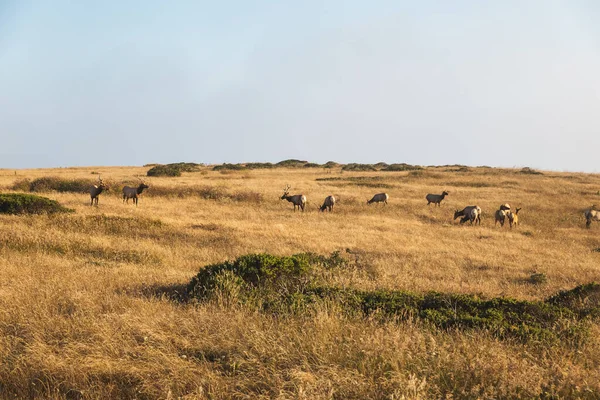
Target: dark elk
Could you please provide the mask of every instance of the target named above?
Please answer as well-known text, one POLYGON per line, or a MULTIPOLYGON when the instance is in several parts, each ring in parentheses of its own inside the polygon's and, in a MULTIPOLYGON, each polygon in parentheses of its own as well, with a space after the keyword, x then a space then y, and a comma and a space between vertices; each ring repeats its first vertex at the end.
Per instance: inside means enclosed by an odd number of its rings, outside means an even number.
POLYGON ((129 199, 133 199, 133 202, 137 207, 138 203, 138 196, 142 193, 144 189, 148 189, 150 187, 147 185, 143 182, 142 181, 136 189, 136 187, 132 187, 126 186, 123 188, 123 202, 127 204, 129 199))
POLYGON ((449 194, 447 191, 443 191, 443 193, 441 194, 428 194, 426 195, 426 199, 428 202, 428 206, 432 203, 434 203, 434 207, 436 204, 441 207, 441 201, 449 194))
POLYGON ((285 189, 284 187, 284 192, 280 199, 282 200, 286 200, 294 205, 294 211, 296 211, 296 207, 297 207, 303 211, 304 211, 305 205, 307 200, 305 196, 301 194, 293 195, 289 196, 289 189, 292 188, 288 185, 287 184, 285 189))
POLYGON ((105 184, 99 176, 99 180, 97 185, 92 185, 94 186, 90 187, 89 191, 91 198, 91 202, 90 206, 94 205, 94 202, 97 206, 98 205, 99 195, 104 191, 108 191, 109 189, 108 185, 105 184))

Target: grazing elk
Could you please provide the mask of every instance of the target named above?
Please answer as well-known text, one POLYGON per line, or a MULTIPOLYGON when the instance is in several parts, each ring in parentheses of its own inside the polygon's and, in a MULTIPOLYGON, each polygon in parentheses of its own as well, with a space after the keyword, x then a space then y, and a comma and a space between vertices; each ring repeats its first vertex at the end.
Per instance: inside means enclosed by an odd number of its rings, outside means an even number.
POLYGON ((327 196, 324 201, 322 206, 318 207, 321 212, 324 212, 326 209, 331 212, 336 202, 336 198, 332 195, 328 196, 327 196))
POLYGON ((145 189, 149 188, 149 186, 142 182, 141 182, 137 188, 133 187, 125 186, 123 189, 123 202, 129 203, 128 202, 129 198, 133 199, 133 202, 137 207, 138 203, 138 195, 140 195, 143 191, 145 189))
POLYGON ((386 193, 378 193, 380 194, 375 194, 371 199, 367 201, 367 204, 384 202, 384 205, 387 205, 387 201, 389 198, 388 194, 386 193))
POLYGON ((305 196, 301 194, 295 195, 289 195, 289 189, 292 187, 288 185, 287 184, 285 189, 284 187, 284 192, 280 199, 282 200, 286 200, 294 205, 294 213, 296 210, 296 206, 304 212, 305 205, 307 200, 305 196))
POLYGON ((481 215, 482 211, 480 207, 476 205, 471 206, 467 206, 462 210, 456 210, 454 214, 454 219, 461 217, 460 223, 463 224, 464 222, 469 221, 473 224, 473 222, 478 223, 480 226, 481 220, 481 215))
POLYGON ((427 194, 426 196, 426 200, 428 201, 427 205, 429 206, 431 202, 435 205, 441 206, 440 204, 443 199, 449 194, 447 191, 442 191, 444 192, 440 195, 434 194, 427 194))
POLYGON ((97 206, 98 204, 99 196, 103 191, 107 191, 109 190, 109 186, 104 183, 100 177, 99 176, 99 180, 98 185, 94 185, 90 187, 89 191, 91 198, 91 202, 90 206, 94 206, 94 201, 97 206))
POLYGON ((515 212, 509 211, 507 211, 507 214, 506 214, 508 218, 510 227, 512 230, 513 224, 515 227, 517 226, 519 222, 518 213, 521 209, 522 208, 517 208, 516 207, 515 212))
POLYGON ((592 221, 600 221, 600 211, 595 210, 595 206, 593 204, 592 207, 584 212, 584 215, 586 219, 586 228, 590 228, 592 221))

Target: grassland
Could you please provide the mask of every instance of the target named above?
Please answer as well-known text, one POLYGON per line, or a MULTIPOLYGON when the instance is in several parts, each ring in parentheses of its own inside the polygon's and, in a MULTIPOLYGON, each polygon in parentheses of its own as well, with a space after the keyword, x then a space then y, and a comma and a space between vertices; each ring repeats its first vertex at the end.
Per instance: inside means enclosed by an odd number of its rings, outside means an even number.
POLYGON ((212 398, 385 399, 470 398, 600 398, 600 324, 590 318, 583 342, 504 339, 485 329, 441 329, 417 319, 388 320, 350 315, 335 303, 324 303, 305 312, 286 315, 265 313, 251 307, 224 301, 186 301, 185 287, 202 267, 252 253, 282 255, 309 252, 325 255, 338 251, 353 259, 353 268, 329 275, 330 284, 359 291, 396 290, 424 293, 475 294, 482 298, 504 297, 524 301, 541 301, 563 290, 600 279, 600 224, 586 230, 582 210, 600 202, 600 175, 548 172, 539 175, 511 169, 431 167, 422 170, 393 172, 347 172, 338 167, 215 171, 207 167, 175 177, 149 177, 138 207, 121 204, 120 188, 148 170, 138 166, 24 170, 0 170, 1 193, 12 193, 15 182, 49 176, 67 180, 96 179, 98 172, 113 189, 101 195, 98 207, 89 207, 89 194, 51 191, 43 194, 76 212, 56 215, 0 215, 0 396, 4 398, 212 398), (521 208, 519 228, 494 226, 493 211, 503 202, 521 208), (452 219, 453 210, 477 203, 484 212, 481 226, 460 225, 452 219), (308 196, 307 212, 293 212, 291 204, 278 198, 288 182, 294 192, 308 196), (316 208, 329 193, 340 199, 333 213, 319 213, 316 208), (424 195, 450 191, 441 207, 427 207, 424 195), (390 194, 390 205, 365 205, 367 199, 381 190, 390 194))

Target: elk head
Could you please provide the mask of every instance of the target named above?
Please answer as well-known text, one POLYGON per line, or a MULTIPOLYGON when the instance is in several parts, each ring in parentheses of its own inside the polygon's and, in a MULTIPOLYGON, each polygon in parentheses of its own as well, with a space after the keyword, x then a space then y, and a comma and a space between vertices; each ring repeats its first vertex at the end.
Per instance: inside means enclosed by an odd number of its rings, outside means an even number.
POLYGON ((284 193, 283 194, 280 198, 280 200, 282 200, 286 198, 288 195, 289 197, 289 190, 291 187, 288 183, 284 189, 284 193))

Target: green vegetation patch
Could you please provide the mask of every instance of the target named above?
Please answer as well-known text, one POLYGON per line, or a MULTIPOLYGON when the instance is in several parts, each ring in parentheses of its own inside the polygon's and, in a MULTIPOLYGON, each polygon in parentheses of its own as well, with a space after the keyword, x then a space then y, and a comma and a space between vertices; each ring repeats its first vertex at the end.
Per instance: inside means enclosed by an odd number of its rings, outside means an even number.
POLYGON ((61 205, 56 201, 41 196, 26 194, 18 194, 11 193, 7 194, 0 194, 0 213, 9 214, 54 214, 59 213, 74 212, 74 210, 65 207, 61 205))
POLYGON ((151 169, 147 171, 147 176, 160 177, 160 176, 171 177, 176 177, 181 176, 182 172, 195 172, 199 170, 200 164, 183 162, 178 163, 174 163, 162 165, 154 165, 151 169))
POLYGON ((347 164, 342 167, 342 171, 377 171, 377 168, 370 164, 349 163, 351 164, 347 164))
POLYGON ((57 177, 42 177, 31 181, 27 179, 22 179, 17 181, 13 184, 12 189, 18 191, 41 192, 46 192, 55 191, 60 192, 83 193, 88 191, 97 181, 86 179, 64 179, 57 177))
POLYGON ((336 252, 328 257, 307 253, 287 257, 258 254, 243 256, 236 260, 207 266, 194 277, 187 288, 188 295, 200 301, 228 298, 230 302, 249 305, 269 313, 288 314, 308 312, 313 305, 325 303, 336 303, 350 316, 362 318, 377 318, 396 321, 418 319, 441 329, 484 329, 499 338, 516 338, 523 341, 547 341, 566 340, 576 345, 587 337, 587 317, 598 315, 600 308, 600 285, 593 283, 562 292, 545 301, 525 301, 507 298, 496 298, 486 299, 476 295, 431 292, 423 294, 396 290, 363 290, 328 286, 327 281, 334 268, 345 268, 347 261, 336 252))
POLYGON ((277 167, 292 168, 301 168, 308 164, 308 161, 299 160, 295 159, 286 159, 288 160, 283 160, 277 163, 276 164, 277 167))
POLYGON ((423 167, 416 165, 412 165, 404 163, 395 163, 397 164, 392 164, 380 170, 389 172, 402 171, 412 171, 421 170, 424 168, 423 167))

